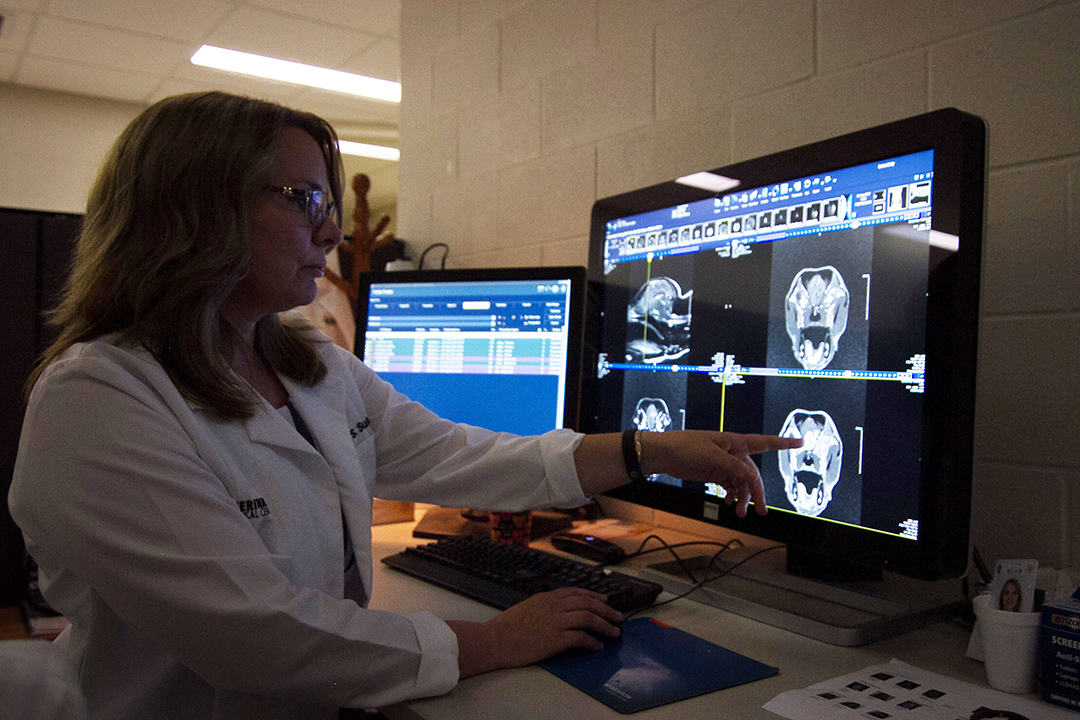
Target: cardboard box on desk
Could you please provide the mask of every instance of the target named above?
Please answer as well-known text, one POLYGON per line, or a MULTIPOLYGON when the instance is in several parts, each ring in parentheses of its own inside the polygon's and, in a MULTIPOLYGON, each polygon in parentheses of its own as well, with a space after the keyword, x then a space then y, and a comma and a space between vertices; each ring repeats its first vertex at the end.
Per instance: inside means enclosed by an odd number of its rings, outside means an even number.
POLYGON ((1071 596, 1046 603, 1042 611, 1041 643, 1042 697, 1044 701, 1080 711, 1080 589, 1071 596))

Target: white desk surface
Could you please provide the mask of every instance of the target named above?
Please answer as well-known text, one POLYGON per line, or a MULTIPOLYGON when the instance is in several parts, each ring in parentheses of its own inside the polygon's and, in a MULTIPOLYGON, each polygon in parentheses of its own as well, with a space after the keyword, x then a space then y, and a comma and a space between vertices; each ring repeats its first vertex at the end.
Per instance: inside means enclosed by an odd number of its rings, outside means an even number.
MULTIPOLYGON (((985 687, 983 664, 964 657, 970 630, 959 621, 948 621, 859 648, 836 647, 702 604, 683 599, 643 614, 780 669, 776 676, 633 714, 639 720, 736 717, 742 720, 778 718, 760 707, 781 692, 800 688, 896 658, 916 666, 985 687)), ((623 716, 544 670, 536 666, 495 672, 466 679, 445 696, 414 701, 382 710, 393 720, 472 720, 518 718, 549 718, 567 720, 582 718, 617 718, 623 716)), ((373 528, 374 588, 371 607, 403 613, 427 610, 444 619, 484 621, 496 615, 497 610, 387 568, 378 560, 412 545, 428 542, 411 536, 412 523, 400 523, 373 528)), ((533 545, 550 549, 541 541, 533 545)))

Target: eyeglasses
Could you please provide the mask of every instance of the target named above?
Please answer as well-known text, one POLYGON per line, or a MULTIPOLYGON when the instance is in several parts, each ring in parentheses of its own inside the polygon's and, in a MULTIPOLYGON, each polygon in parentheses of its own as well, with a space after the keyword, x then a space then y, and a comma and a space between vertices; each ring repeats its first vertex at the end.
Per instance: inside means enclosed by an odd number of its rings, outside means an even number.
POLYGON ((321 190, 306 190, 283 186, 266 185, 264 189, 282 194, 294 201, 298 208, 305 212, 308 222, 316 228, 321 226, 327 218, 336 212, 336 204, 329 199, 329 193, 321 190))

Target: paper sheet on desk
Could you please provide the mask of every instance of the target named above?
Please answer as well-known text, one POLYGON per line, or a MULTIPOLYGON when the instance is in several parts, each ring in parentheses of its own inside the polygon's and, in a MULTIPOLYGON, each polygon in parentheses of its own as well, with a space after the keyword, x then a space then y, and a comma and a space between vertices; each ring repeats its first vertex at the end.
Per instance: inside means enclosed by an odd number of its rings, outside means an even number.
POLYGON ((631 713, 767 677, 778 673, 777 668, 769 666, 649 618, 635 618, 622 623, 622 636, 598 651, 570 651, 541 662, 540 666, 620 713, 631 713))
POLYGON ((978 686, 924 670, 894 659, 888 663, 871 667, 799 690, 782 693, 764 705, 764 709, 792 720, 837 720, 915 718, 922 720, 976 720, 995 718, 1010 718, 1014 720, 1077 720, 1077 715, 1069 711, 1056 709, 1049 705, 978 686), (989 713, 990 710, 1005 711, 1013 714, 989 713))

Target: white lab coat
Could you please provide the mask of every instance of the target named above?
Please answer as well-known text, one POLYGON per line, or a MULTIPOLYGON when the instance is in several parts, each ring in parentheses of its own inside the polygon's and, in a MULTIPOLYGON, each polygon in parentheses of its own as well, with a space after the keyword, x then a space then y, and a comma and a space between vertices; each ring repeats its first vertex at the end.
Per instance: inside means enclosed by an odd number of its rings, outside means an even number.
POLYGON ((92 718, 332 718, 338 706, 371 707, 447 692, 458 680, 456 637, 445 623, 430 614, 401 615, 366 609, 371 581, 371 497, 499 509, 584 504, 571 455, 582 436, 565 430, 525 439, 443 421, 395 391, 349 353, 328 343, 319 344, 329 375, 314 388, 281 379, 319 446, 318 452, 268 403, 247 421, 224 421, 183 398, 158 363, 146 351, 100 341, 74 346, 48 368, 35 387, 26 413, 9 503, 39 568, 45 598, 73 624, 61 639, 75 663, 92 718), (356 566, 344 572, 345 531, 355 551, 356 566))

